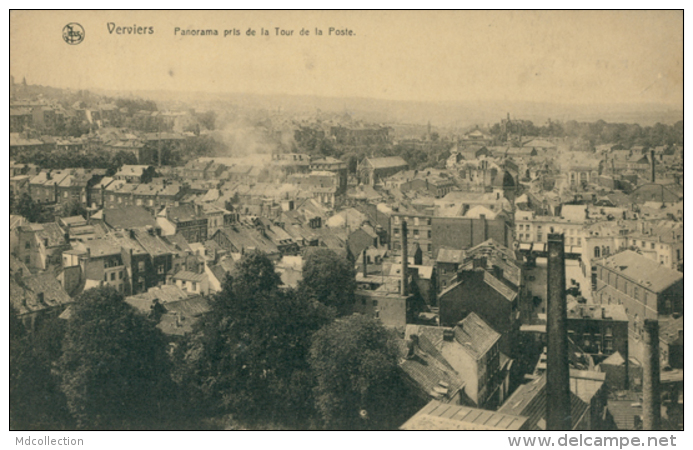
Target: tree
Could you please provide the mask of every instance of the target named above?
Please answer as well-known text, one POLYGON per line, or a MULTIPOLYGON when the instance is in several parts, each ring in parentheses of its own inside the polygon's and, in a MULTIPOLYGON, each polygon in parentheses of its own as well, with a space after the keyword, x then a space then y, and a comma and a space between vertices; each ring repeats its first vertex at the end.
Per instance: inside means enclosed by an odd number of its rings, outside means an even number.
POLYGON ((61 217, 66 217, 79 216, 86 217, 86 210, 83 205, 79 202, 75 200, 69 200, 61 204, 59 208, 58 213, 61 217))
POLYGON ((171 394, 170 366, 166 352, 167 344, 161 332, 155 328, 155 324, 136 312, 114 288, 108 287, 87 290, 74 302, 63 343, 63 353, 58 364, 62 390, 66 395, 69 408, 80 429, 142 429, 161 428, 165 422, 166 403, 171 394))
POLYGON ((354 267, 346 259, 339 256, 330 249, 319 249, 309 255, 303 267, 303 278, 298 288, 302 295, 315 299, 325 305, 336 309, 338 315, 350 314, 354 300, 354 292, 356 287, 354 267))
POLYGON ((229 413, 257 427, 282 426, 307 428, 314 413, 311 392, 313 384, 307 360, 311 334, 333 318, 320 303, 297 295, 295 291, 279 289, 280 280, 271 262, 264 254, 254 252, 244 256, 233 273, 228 277, 221 292, 214 297, 211 311, 198 322, 191 337, 177 352, 177 379, 182 388, 192 392, 193 409, 200 415, 216 415, 229 413))
POLYGON ((38 222, 41 217, 42 211, 41 207, 33 201, 32 197, 27 193, 23 193, 13 204, 14 208, 13 213, 24 217, 30 222, 38 222))
POLYGON ((58 381, 51 371, 51 361, 50 348, 46 349, 39 341, 43 338, 28 334, 21 321, 17 317, 16 311, 10 305, 10 390, 9 394, 10 418, 10 428, 14 430, 29 430, 68 429, 74 427, 67 406, 64 396, 60 390, 58 381))
POLYGON ((398 398, 402 392, 398 370, 398 353, 393 334, 378 321, 361 315, 356 314, 351 316, 339 319, 315 333, 310 351, 310 364, 316 379, 315 395, 317 408, 327 429, 384 429, 401 424, 391 422, 397 416, 398 398))

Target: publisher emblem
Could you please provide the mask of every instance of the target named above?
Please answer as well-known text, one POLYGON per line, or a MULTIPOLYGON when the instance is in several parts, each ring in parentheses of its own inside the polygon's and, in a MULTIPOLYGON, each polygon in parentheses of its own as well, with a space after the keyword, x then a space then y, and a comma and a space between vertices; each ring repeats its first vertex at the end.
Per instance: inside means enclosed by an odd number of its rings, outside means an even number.
POLYGON ((71 45, 75 45, 79 44, 83 41, 85 36, 85 32, 83 28, 80 24, 76 23, 69 23, 63 28, 62 32, 62 36, 65 42, 71 45))

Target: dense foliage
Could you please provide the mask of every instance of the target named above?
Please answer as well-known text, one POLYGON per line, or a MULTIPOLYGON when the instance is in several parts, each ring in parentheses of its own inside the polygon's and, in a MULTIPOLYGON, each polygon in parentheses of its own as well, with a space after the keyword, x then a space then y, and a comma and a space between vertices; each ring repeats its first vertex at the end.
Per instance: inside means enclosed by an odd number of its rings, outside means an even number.
POLYGON ((351 430, 366 429, 386 429, 397 426, 398 412, 402 410, 399 403, 405 397, 397 369, 398 363, 398 350, 394 343, 394 335, 377 320, 358 315, 353 315, 336 321, 315 334, 310 352, 310 363, 317 380, 315 391, 316 404, 326 428, 351 430))
POLYGON ((166 423, 167 403, 171 397, 172 389, 169 360, 166 352, 167 344, 161 332, 143 315, 137 313, 114 288, 107 287, 87 290, 74 302, 63 343, 62 354, 58 363, 61 387, 66 397, 69 409, 80 429, 145 429, 160 428, 166 423))
POLYGON ((309 255, 303 266, 303 277, 298 288, 302 296, 314 299, 327 306, 335 309, 340 316, 351 312, 354 300, 354 292, 356 288, 354 267, 346 258, 338 256, 334 251, 327 249, 318 249, 309 255))

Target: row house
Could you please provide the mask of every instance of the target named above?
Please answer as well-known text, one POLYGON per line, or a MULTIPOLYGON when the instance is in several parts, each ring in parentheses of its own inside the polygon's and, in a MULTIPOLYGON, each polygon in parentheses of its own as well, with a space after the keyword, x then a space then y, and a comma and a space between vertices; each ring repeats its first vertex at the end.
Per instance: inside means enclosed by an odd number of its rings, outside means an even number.
POLYGON ((74 169, 72 174, 67 176, 57 183, 56 202, 59 204, 70 202, 75 202, 88 207, 91 204, 90 195, 92 191, 92 187, 100 181, 105 174, 105 170, 101 169, 86 170, 82 169, 74 169))
POLYGON ((107 186, 102 186, 101 195, 97 197, 101 199, 104 208, 109 208, 131 206, 142 206, 147 208, 152 211, 156 211, 166 206, 174 204, 180 200, 187 191, 185 186, 178 183, 166 183, 161 185, 129 183, 123 180, 114 180, 107 186))
POLYGON ((208 220, 200 204, 188 204, 178 205, 174 204, 165 207, 157 216, 157 221, 164 231, 166 235, 180 233, 189 243, 202 242, 208 240, 208 220))
MULTIPOLYGON (((585 226, 587 224, 586 207, 578 207, 578 214, 558 216, 546 216, 538 215, 532 211, 517 210, 515 214, 515 239, 520 243, 546 243, 550 233, 564 233, 566 246, 576 246, 581 248, 586 235, 585 226)), ((563 205, 564 212, 568 210, 568 205, 563 205)))
POLYGON ((194 180, 201 180, 216 179, 226 170, 226 166, 222 164, 213 162, 215 160, 195 160, 187 163, 182 170, 182 175, 185 179, 194 180))
POLYGON ((597 282, 597 288, 593 294, 594 300, 604 304, 618 304, 624 306, 629 322, 629 344, 630 354, 642 361, 643 352, 644 320, 649 319, 658 319, 659 315, 683 314, 683 274, 669 268, 631 250, 626 250, 595 263, 597 282))
POLYGON ((69 169, 64 170, 43 170, 29 180, 29 193, 35 203, 46 204, 52 204, 56 203, 58 195, 58 184, 73 172, 69 169))
POLYGON ((153 167, 149 165, 123 165, 117 173, 112 177, 116 180, 123 180, 129 183, 145 183, 150 181, 154 171, 153 167))

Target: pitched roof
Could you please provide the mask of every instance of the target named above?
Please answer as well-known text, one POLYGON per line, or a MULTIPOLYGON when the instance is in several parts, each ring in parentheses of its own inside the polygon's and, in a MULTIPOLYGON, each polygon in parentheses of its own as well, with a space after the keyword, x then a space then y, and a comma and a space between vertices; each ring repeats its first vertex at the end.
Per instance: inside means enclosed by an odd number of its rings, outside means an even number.
POLYGON ((488 271, 484 271, 484 282, 495 290, 505 298, 509 301, 513 301, 518 295, 516 291, 506 285, 495 277, 488 271))
POLYGON ((178 279, 186 281, 200 282, 204 281, 207 277, 205 273, 200 273, 200 274, 184 270, 180 271, 173 276, 173 280, 178 279))
POLYGON ((62 287, 53 274, 46 272, 42 272, 35 275, 24 276, 20 279, 15 280, 13 276, 10 280, 10 301, 18 315, 26 314, 69 304, 72 300, 62 287))
MULTIPOLYGON (((517 389, 497 411, 502 413, 520 415, 528 417, 528 429, 535 430, 545 430, 546 412, 546 376, 542 375, 533 381, 529 383, 519 386, 517 389)), ((590 405, 582 400, 572 392, 573 386, 571 383, 571 418, 572 424, 571 429, 575 429, 580 420, 588 409, 590 405)))
POLYGON ((401 426, 400 430, 526 430, 528 421, 527 417, 457 405, 446 404, 436 400, 432 401, 401 426))
POLYGON ((367 158, 368 161, 374 169, 381 169, 386 168, 397 167, 408 166, 408 163, 402 158, 398 156, 394 156, 392 157, 367 158))
POLYGON ((472 312, 456 326, 453 329, 455 340, 477 359, 481 358, 500 339, 501 335, 494 330, 476 314, 472 312))
POLYGON ((614 270, 621 275, 640 285, 649 289, 656 293, 660 292, 664 290, 683 279, 683 274, 656 262, 656 261, 630 250, 625 250, 596 263, 614 270))

